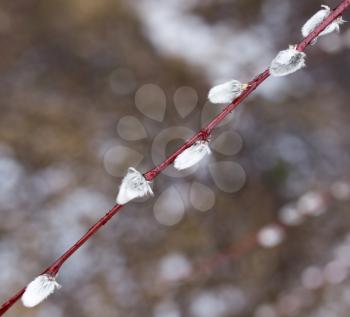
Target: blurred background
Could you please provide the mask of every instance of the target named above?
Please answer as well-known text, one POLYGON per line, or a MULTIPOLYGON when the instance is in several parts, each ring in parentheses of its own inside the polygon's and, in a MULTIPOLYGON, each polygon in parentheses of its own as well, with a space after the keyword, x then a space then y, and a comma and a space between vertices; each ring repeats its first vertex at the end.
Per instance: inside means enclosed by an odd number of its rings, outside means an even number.
MULTIPOLYGON (((130 165, 144 172, 153 167, 224 107, 207 103, 206 95, 210 86, 233 78, 246 82, 265 69, 278 51, 301 40, 300 27, 323 3, 333 7, 341 1, 249 0, 36 0, 13 0, 0 3, 0 302, 4 301, 29 282, 68 248, 95 222, 113 206, 121 178, 130 165)), ((307 49, 307 67, 291 76, 269 79, 214 132, 211 145, 213 152, 199 167, 179 173, 171 167, 153 183, 155 196, 150 199, 131 203, 64 265, 57 280, 63 287, 41 305, 30 310, 17 303, 5 316, 38 316, 209 317, 347 316, 350 303, 350 194, 349 175, 350 163, 349 118, 350 29, 346 23, 340 33, 321 38, 315 46, 307 49)))

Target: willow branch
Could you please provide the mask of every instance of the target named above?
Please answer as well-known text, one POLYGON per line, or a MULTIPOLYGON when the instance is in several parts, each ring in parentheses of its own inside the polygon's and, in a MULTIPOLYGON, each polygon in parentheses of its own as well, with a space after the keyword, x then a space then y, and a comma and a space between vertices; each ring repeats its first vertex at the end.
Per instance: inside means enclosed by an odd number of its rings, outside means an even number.
MULTIPOLYGON (((219 114, 196 134, 190 139, 185 142, 180 148, 167 158, 160 164, 143 175, 149 181, 153 180, 165 169, 172 164, 178 155, 191 146, 197 141, 202 140, 206 140, 211 134, 214 128, 218 126, 227 116, 262 84, 270 75, 269 69, 267 69, 249 82, 247 87, 242 94, 231 103, 219 114)), ((99 220, 83 235, 81 239, 77 242, 52 264, 43 272, 55 276, 59 271, 63 264, 82 246, 102 227, 108 222, 120 211, 123 206, 116 204, 108 213, 99 220)), ((297 45, 297 49, 303 52, 308 45, 329 25, 339 17, 350 5, 350 0, 343 0, 319 26, 297 45)), ((27 287, 24 287, 1 306, 0 311, 0 317, 21 298, 26 288, 27 287)))

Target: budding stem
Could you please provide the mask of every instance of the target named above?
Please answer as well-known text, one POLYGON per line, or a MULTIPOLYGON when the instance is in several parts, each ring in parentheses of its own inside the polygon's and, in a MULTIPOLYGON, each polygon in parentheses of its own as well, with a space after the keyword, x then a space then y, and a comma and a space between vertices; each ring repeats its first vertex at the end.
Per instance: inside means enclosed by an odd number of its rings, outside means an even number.
MULTIPOLYGON (((177 156, 191 146, 197 141, 202 140, 206 140, 211 134, 214 128, 220 123, 260 85, 270 76, 269 68, 256 77, 246 85, 245 89, 239 97, 238 97, 210 122, 194 136, 187 141, 176 151, 163 162, 146 173, 144 175, 147 181, 151 181, 157 177, 163 170, 173 163, 177 156)), ((123 206, 116 204, 112 209, 87 231, 85 235, 43 272, 54 276, 58 273, 63 264, 83 245, 104 225, 115 215, 120 211, 123 206)), ((343 0, 335 10, 331 12, 331 14, 302 41, 297 46, 297 50, 302 51, 329 25, 341 15, 350 5, 350 0, 343 0)), ((0 309, 0 316, 1 316, 20 299, 26 288, 24 288, 4 303, 0 309)))

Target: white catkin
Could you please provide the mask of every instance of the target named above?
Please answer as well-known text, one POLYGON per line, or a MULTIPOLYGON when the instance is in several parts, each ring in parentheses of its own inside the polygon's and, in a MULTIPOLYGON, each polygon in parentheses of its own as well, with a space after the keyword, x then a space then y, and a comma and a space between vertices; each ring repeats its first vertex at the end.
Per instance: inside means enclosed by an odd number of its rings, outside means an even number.
POLYGON ((259 244, 264 247, 268 248, 272 248, 275 247, 280 244, 283 240, 285 236, 285 232, 281 226, 274 224, 270 224, 272 225, 268 225, 260 230, 257 235, 257 239, 259 244))
POLYGON ((21 299, 24 306, 29 307, 33 307, 39 304, 55 291, 55 290, 60 288, 61 286, 58 284, 53 276, 46 274, 44 274, 37 277, 31 282, 28 285, 21 299))
POLYGON ((208 96, 209 101, 215 104, 228 103, 230 103, 242 93, 247 86, 246 84, 242 84, 242 83, 236 80, 232 80, 225 83, 215 86, 214 87, 210 89, 208 96))
POLYGON ((306 54, 297 50, 296 47, 291 45, 287 50, 280 51, 272 62, 270 66, 270 75, 277 77, 284 76, 295 72, 305 66, 305 60, 306 54))
POLYGON ((326 202, 323 195, 321 193, 314 191, 309 191, 300 197, 298 201, 297 206, 301 214, 314 216, 318 216, 322 214, 326 211, 326 202))
POLYGON ((330 7, 326 6, 327 5, 321 5, 322 9, 315 13, 303 26, 301 30, 303 37, 307 37, 325 18, 329 15, 331 11, 330 7))
POLYGON ((120 187, 116 201, 118 204, 122 205, 136 198, 141 198, 148 195, 153 195, 153 192, 150 186, 148 181, 145 179, 143 175, 134 168, 130 167, 127 174, 123 179, 120 187))
MULTIPOLYGON (((331 12, 331 8, 325 5, 321 5, 322 9, 315 13, 303 26, 301 30, 301 32, 304 38, 308 36, 311 32, 315 30, 315 28, 321 24, 324 19, 328 17, 331 12)), ((325 28, 312 42, 312 44, 315 44, 318 38, 318 37, 326 35, 336 31, 338 33, 340 29, 340 25, 344 23, 345 21, 341 18, 343 17, 338 17, 338 18, 325 28)))
POLYGON ((188 148, 177 157, 174 162, 174 166, 177 170, 181 170, 189 168, 193 166, 199 162, 207 155, 211 153, 211 151, 209 147, 208 141, 197 141, 197 142, 192 145, 192 146, 188 148))
POLYGON ((319 35, 320 36, 326 35, 335 32, 335 31, 338 32, 340 31, 340 25, 346 22, 342 17, 340 17, 338 18, 325 28, 319 35))

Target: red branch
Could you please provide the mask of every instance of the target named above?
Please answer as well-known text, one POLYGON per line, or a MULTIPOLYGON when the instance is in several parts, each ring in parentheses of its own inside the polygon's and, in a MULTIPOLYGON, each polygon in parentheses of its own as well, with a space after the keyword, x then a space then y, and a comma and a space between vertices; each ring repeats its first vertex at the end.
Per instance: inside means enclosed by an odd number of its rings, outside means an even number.
MULTIPOLYGON (((220 123, 260 85, 270 76, 269 68, 249 82, 247 87, 243 93, 230 104, 218 115, 195 135, 187 141, 182 146, 159 165, 144 174, 144 177, 149 181, 153 180, 166 168, 173 163, 177 156, 181 154, 186 149, 193 145, 197 140, 206 140, 211 134, 214 128, 220 123)), ((63 264, 104 225, 116 214, 120 211, 123 206, 116 204, 113 208, 85 233, 83 237, 78 241, 42 273, 42 274, 46 273, 55 276, 63 264)), ((339 5, 321 24, 302 41, 297 46, 298 51, 304 51, 307 46, 330 24, 340 16, 350 5, 350 0, 343 0, 339 5)), ((26 286, 13 296, 2 305, 0 309, 0 317, 21 298, 26 288, 26 286)))

